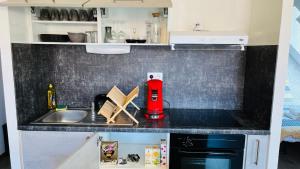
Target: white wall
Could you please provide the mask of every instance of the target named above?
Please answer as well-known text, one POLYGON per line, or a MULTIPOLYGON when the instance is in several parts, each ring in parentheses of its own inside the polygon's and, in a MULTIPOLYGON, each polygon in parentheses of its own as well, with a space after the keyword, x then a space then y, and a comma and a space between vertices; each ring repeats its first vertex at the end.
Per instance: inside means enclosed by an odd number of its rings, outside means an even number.
POLYGON ((282 0, 252 0, 251 20, 250 22, 249 41, 250 45, 277 45, 279 41, 280 24, 281 20, 282 2, 282 0))
POLYGON ((236 30, 246 32, 248 32, 251 9, 251 0, 172 0, 173 4, 172 8, 170 8, 169 15, 170 22, 169 23, 169 30, 174 31, 182 31, 193 30, 194 24, 199 23, 204 26, 205 29, 213 31, 232 30, 236 30))
POLYGON ((196 23, 199 23, 204 26, 204 29, 212 31, 234 31, 248 33, 249 37, 249 45, 273 45, 278 43, 280 24, 282 0, 172 0, 173 6, 169 12, 169 31, 191 31, 196 23))
MULTIPOLYGON (((4 137, 2 127, 2 125, 6 123, 5 107, 4 102, 3 84, 2 81, 3 83, 2 77, 1 60, 0 61, 0 155, 4 153, 5 151, 4 137)), ((0 54, 1 56, 1 52, 0 54)))

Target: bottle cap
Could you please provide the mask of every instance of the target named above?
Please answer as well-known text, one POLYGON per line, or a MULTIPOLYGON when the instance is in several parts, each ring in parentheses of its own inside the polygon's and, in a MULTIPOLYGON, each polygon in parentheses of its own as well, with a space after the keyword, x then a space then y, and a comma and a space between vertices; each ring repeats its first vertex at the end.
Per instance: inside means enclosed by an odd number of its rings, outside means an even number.
POLYGON ((160 13, 156 12, 158 13, 152 13, 152 16, 155 17, 160 17, 160 13))

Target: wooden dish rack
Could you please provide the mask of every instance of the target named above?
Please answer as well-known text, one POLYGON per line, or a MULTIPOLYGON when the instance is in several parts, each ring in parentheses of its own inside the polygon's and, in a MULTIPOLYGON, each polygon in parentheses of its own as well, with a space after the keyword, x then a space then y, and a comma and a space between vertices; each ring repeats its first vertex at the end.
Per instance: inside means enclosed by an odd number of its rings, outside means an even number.
POLYGON ((122 112, 123 112, 137 124, 139 123, 132 114, 129 113, 126 109, 129 104, 132 104, 137 110, 141 110, 140 109, 133 101, 134 99, 138 97, 139 92, 139 88, 138 86, 136 87, 126 96, 118 87, 114 86, 109 92, 107 95, 107 97, 111 99, 111 101, 107 100, 101 108, 98 113, 99 114, 103 115, 106 119, 108 124, 111 123, 115 123, 115 118, 122 112))

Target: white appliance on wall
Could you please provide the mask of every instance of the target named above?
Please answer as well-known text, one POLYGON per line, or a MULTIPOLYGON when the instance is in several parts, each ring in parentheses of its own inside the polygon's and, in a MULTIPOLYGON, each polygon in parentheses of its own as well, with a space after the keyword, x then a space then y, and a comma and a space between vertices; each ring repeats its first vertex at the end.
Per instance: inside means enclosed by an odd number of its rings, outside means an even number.
POLYGON ((172 51, 178 49, 175 47, 186 46, 196 46, 200 47, 204 45, 230 45, 241 46, 240 50, 244 50, 244 46, 248 44, 248 35, 244 33, 225 31, 224 32, 218 31, 208 31, 202 30, 204 31, 196 31, 184 32, 186 31, 178 32, 171 32, 170 35, 170 43, 172 47, 172 51))

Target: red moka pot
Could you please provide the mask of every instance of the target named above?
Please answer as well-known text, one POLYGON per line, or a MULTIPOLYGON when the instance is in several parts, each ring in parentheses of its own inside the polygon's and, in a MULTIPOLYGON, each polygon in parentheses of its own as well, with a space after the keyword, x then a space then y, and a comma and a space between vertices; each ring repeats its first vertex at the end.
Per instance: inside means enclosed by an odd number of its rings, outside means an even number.
POLYGON ((148 86, 147 94, 147 112, 145 113, 145 117, 148 119, 162 119, 164 118, 163 107, 163 81, 155 79, 152 79, 147 82, 148 86))

